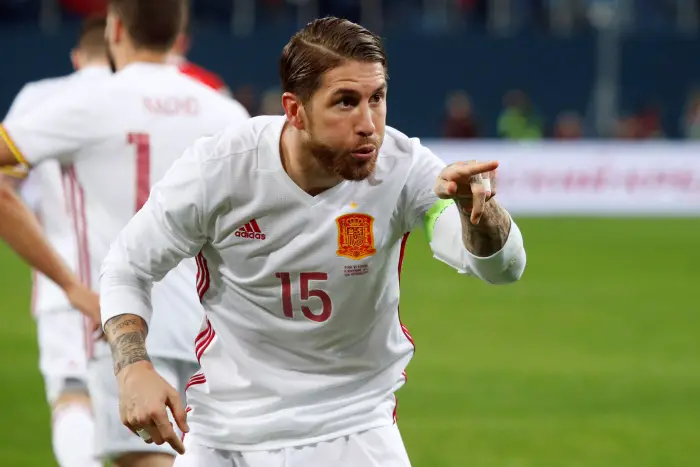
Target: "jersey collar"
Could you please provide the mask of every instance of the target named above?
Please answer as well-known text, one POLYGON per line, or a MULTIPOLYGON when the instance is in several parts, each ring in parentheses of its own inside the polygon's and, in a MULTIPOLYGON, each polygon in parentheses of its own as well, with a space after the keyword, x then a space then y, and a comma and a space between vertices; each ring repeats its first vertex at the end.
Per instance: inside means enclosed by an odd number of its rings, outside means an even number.
POLYGON ((112 73, 110 67, 106 65, 87 65, 76 72, 82 75, 92 76, 93 75, 103 75, 112 73))
POLYGON ((121 69, 118 73, 121 74, 127 73, 127 74, 131 73, 135 71, 139 73, 150 72, 178 72, 177 68, 173 65, 166 63, 135 62, 128 65, 121 69))

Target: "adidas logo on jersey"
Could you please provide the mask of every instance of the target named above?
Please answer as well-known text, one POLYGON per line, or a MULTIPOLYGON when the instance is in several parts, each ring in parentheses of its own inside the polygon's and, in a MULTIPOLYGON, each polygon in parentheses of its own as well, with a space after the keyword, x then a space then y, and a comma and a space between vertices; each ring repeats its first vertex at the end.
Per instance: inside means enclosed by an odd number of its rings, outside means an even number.
POLYGON ((236 238, 237 237, 258 240, 265 240, 266 236, 261 230, 255 219, 253 219, 238 229, 235 233, 236 238))

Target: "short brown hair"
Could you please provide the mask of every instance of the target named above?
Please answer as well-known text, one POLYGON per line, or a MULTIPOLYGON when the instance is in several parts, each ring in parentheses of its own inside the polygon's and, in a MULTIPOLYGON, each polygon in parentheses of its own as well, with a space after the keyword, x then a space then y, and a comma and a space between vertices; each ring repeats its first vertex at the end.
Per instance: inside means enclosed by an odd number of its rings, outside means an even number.
POLYGON ((328 17, 312 21, 293 36, 284 48, 280 60, 279 71, 283 92, 290 92, 299 96, 302 101, 308 101, 320 85, 323 74, 349 60, 368 62, 381 63, 386 73, 387 65, 386 53, 381 38, 363 27, 348 20, 335 17, 328 17))
POLYGON ((107 42, 105 38, 106 19, 104 15, 87 17, 83 22, 78 37, 77 48, 90 56, 106 56, 107 52, 107 42))
POLYGON ((185 20, 187 4, 185 0, 110 0, 109 7, 119 16, 136 47, 162 52, 168 51, 173 45, 182 29, 185 20))

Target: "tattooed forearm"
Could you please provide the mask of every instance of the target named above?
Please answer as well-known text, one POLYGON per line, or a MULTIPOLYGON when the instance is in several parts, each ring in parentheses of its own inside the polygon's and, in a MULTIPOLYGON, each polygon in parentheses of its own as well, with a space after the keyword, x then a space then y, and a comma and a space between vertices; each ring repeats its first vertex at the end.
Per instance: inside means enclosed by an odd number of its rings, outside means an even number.
POLYGON ((479 224, 475 225, 470 222, 468 214, 464 213, 462 217, 463 242, 468 251, 476 256, 483 257, 487 257, 496 253, 503 248, 510 232, 510 226, 511 222, 508 214, 503 208, 499 206, 495 200, 490 200, 486 205, 479 224))
POLYGON ((145 334, 141 332, 128 332, 117 337, 111 345, 112 352, 114 363, 114 371, 117 375, 121 370, 127 366, 140 361, 151 361, 146 351, 145 344, 145 334))
POLYGON ((132 318, 130 319, 124 319, 120 321, 115 322, 113 326, 108 324, 108 330, 112 336, 116 336, 118 334, 126 327, 133 326, 138 324, 138 318, 132 318))
POLYGON ((132 315, 123 315, 114 318, 108 321, 105 326, 106 335, 110 344, 114 365, 114 371, 117 375, 121 370, 127 366, 140 361, 150 361, 150 357, 147 355, 145 344, 147 333, 147 328, 145 322, 139 317, 132 315))

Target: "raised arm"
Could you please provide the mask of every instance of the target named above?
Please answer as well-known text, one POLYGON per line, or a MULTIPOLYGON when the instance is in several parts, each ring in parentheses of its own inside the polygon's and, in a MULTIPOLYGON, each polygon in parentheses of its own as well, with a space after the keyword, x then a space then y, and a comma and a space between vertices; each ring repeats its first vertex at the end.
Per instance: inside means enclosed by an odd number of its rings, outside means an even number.
POLYGON ((461 273, 473 275, 491 284, 507 284, 519 280, 525 268, 526 258, 521 232, 509 214, 493 197, 496 183, 482 182, 486 178, 493 180, 497 163, 457 163, 448 167, 428 149, 416 143, 416 151, 413 166, 407 182, 408 218, 409 228, 422 223, 435 258, 451 266, 461 273))

